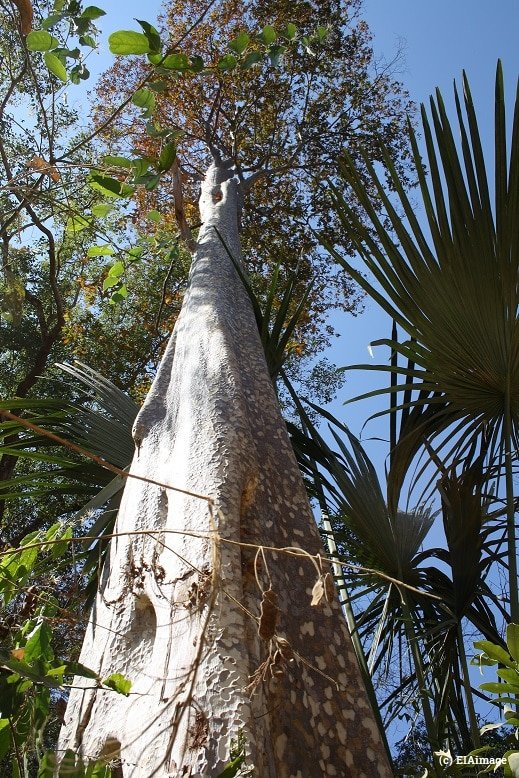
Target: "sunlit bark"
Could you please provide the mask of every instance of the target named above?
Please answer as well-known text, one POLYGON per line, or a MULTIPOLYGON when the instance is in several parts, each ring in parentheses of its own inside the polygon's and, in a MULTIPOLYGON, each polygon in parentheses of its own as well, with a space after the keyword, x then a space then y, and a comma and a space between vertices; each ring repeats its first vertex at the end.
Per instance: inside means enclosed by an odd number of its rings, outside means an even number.
POLYGON ((387 776, 391 774, 338 603, 310 605, 318 571, 310 559, 269 549, 273 547, 301 548, 315 555, 323 550, 267 369, 252 309, 227 251, 239 258, 238 213, 239 184, 229 163, 213 163, 203 184, 200 207, 203 222, 182 311, 152 388, 135 425, 136 452, 131 472, 212 498, 217 511, 205 500, 129 479, 115 530, 121 534, 112 544, 80 659, 105 677, 117 671, 133 680, 128 698, 105 689, 75 689, 71 695, 59 749, 72 748, 86 760, 102 757, 120 759, 117 775, 145 778, 152 776, 218 776, 229 758, 232 739, 244 738, 248 766, 258 778, 333 776, 387 776), (268 620, 268 610, 276 595, 280 616, 268 620), (264 617, 258 630, 262 597, 264 617), (257 545, 269 547, 257 556, 257 545))

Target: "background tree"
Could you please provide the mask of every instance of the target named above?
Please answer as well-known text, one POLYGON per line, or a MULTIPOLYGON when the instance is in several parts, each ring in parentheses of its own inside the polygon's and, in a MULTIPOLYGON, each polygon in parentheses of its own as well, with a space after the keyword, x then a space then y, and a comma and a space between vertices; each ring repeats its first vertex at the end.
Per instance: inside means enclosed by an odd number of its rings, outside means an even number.
MULTIPOLYGON (((161 20, 162 29, 174 39, 182 39, 182 54, 200 58, 199 67, 220 55, 215 69, 180 77, 186 62, 171 55, 170 64, 177 64, 179 77, 166 88, 158 82, 154 96, 155 118, 162 128, 169 128, 177 144, 182 183, 185 218, 194 227, 198 221, 196 210, 200 183, 212 153, 233 161, 240 176, 248 181, 240 208, 241 237, 247 269, 257 294, 265 298, 272 268, 281 262, 283 279, 297 267, 299 296, 313 278, 306 316, 302 316, 292 344, 300 364, 302 355, 313 359, 327 344, 332 333, 326 314, 335 307, 353 311, 358 310, 359 293, 346 277, 325 259, 312 230, 318 224, 332 228, 333 216, 323 184, 324 178, 333 174, 337 149, 346 146, 356 158, 361 145, 368 145, 373 159, 380 158, 380 142, 386 143, 400 172, 405 176, 408 149, 404 139, 405 117, 411 106, 404 90, 391 76, 391 68, 379 68, 375 62, 367 26, 360 18, 360 3, 347 1, 291 4, 223 0, 211 4, 208 13, 192 28, 201 13, 197 3, 169 3, 161 20), (258 30, 267 23, 260 40, 270 43, 270 60, 260 57, 253 43, 258 30), (292 46, 290 41, 302 35, 303 47, 292 46)), ((99 85, 99 119, 104 118, 106 106, 120 103, 134 89, 146 68, 119 59, 99 85)), ((116 129, 112 124, 106 139, 111 153, 157 153, 161 139, 144 132, 143 122, 135 122, 135 108, 116 129)), ((141 190, 136 218, 138 225, 154 228, 145 218, 150 208, 157 208, 171 227, 176 228, 170 202, 175 195, 176 167, 150 192, 141 190)))

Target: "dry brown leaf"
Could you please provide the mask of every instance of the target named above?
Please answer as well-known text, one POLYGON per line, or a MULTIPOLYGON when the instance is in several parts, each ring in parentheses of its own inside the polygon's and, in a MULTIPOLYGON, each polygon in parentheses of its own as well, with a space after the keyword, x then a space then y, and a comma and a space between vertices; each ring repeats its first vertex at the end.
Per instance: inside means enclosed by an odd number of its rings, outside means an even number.
POLYGON ((60 175, 58 171, 55 167, 51 165, 42 158, 38 156, 34 156, 28 163, 28 167, 46 173, 54 182, 58 182, 60 179, 60 175))
POLYGON ((19 661, 23 661, 25 654, 25 648, 17 648, 19 649, 14 649, 10 652, 12 657, 17 660, 19 661))
POLYGON ((323 583, 324 587, 325 597, 328 604, 332 604, 335 598, 335 589, 332 576, 329 572, 324 575, 323 583))
POLYGON ((328 604, 332 603, 335 597, 335 592, 333 582, 333 578, 329 572, 318 578, 312 590, 312 595, 311 606, 318 606, 324 598, 328 604))
POLYGON ((276 640, 278 650, 282 658, 287 662, 293 661, 294 657, 294 653, 292 648, 289 642, 284 638, 277 638, 277 642, 276 640))
POLYGON ((271 589, 264 591, 260 609, 260 617, 258 633, 261 638, 266 641, 270 640, 274 635, 279 613, 279 609, 277 605, 278 599, 277 594, 271 589))
POLYGON ((325 594, 325 591, 322 577, 319 577, 314 585, 312 591, 312 595, 311 606, 315 606, 319 605, 322 599, 325 594))

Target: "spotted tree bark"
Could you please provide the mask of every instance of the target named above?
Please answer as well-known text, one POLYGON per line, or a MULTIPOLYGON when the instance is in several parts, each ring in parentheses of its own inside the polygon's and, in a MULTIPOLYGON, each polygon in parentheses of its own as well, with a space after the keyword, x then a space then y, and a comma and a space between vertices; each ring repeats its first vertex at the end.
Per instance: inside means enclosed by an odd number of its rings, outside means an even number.
POLYGON ((240 773, 266 778, 311 778, 321 776, 384 777, 391 773, 356 662, 348 633, 337 600, 310 605, 317 578, 329 595, 329 577, 297 548, 319 555, 322 546, 272 386, 250 303, 228 253, 240 255, 237 219, 239 184, 230 163, 214 162, 203 185, 200 206, 203 221, 183 308, 149 395, 134 425, 136 448, 132 473, 211 498, 213 502, 133 478, 128 480, 112 542, 80 658, 104 678, 118 672, 133 680, 129 697, 75 679, 60 740, 59 750, 72 749, 86 761, 101 757, 118 760, 117 775, 145 778, 152 776, 219 776, 229 758, 232 741, 241 738, 248 758, 240 773))

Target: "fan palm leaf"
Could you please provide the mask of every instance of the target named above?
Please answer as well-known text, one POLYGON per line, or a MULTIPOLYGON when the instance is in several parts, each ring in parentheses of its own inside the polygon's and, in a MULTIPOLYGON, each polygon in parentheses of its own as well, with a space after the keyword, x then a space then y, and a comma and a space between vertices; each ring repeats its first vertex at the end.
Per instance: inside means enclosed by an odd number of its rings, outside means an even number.
POLYGON ((379 675, 392 665, 393 654, 397 652, 397 667, 407 666, 409 651, 412 670, 401 678, 397 687, 381 702, 390 720, 402 711, 397 702, 423 691, 423 705, 430 707, 428 729, 431 741, 440 744, 446 737, 459 738, 460 749, 477 745, 479 739, 464 648, 464 627, 469 623, 489 640, 500 643, 495 613, 504 612, 500 600, 486 581, 495 556, 492 549, 496 533, 502 531, 487 510, 489 501, 486 491, 485 447, 472 450, 460 470, 444 470, 440 485, 442 512, 447 548, 421 549, 432 522, 432 514, 424 510, 406 512, 391 508, 385 501, 376 471, 356 437, 330 413, 312 404, 313 410, 329 422, 333 446, 326 443, 301 405, 293 395, 303 421, 303 430, 290 426, 294 448, 301 468, 308 476, 319 466, 318 482, 324 485, 330 513, 334 515, 334 535, 346 566, 345 576, 350 590, 350 602, 357 612, 357 630, 366 647, 371 671, 379 675), (347 571, 351 562, 365 569, 347 571))
MULTIPOLYGON (((383 159, 392 195, 369 160, 365 159, 370 179, 385 209, 392 230, 377 216, 371 195, 347 152, 340 163, 344 183, 354 191, 371 221, 370 229, 361 223, 336 187, 332 189, 336 210, 374 281, 366 278, 336 246, 327 245, 333 256, 392 317, 409 336, 403 343, 393 339, 378 341, 411 362, 407 368, 388 364, 379 368, 404 376, 402 385, 395 382, 386 390, 393 393, 417 390, 422 394, 406 402, 406 406, 428 408, 414 418, 430 439, 447 435, 453 461, 460 461, 479 437, 489 441, 488 454, 491 462, 500 461, 506 476, 511 615, 515 622, 519 617, 512 475, 519 437, 519 240, 518 217, 519 199, 519 97, 515 103, 510 144, 508 151, 502 67, 498 62, 495 91, 495 151, 493 183, 489 182, 476 115, 467 78, 463 73, 463 97, 454 86, 457 124, 460 138, 458 145, 439 90, 430 101, 430 117, 422 105, 422 123, 429 176, 422 160, 415 132, 409 123, 409 135, 428 231, 426 235, 387 152, 383 159)), ((405 465, 419 443, 415 424, 413 445, 407 450, 405 465)))
MULTIPOLYGON (((0 408, 25 415, 32 424, 57 435, 122 468, 128 465, 133 455, 134 446, 131 434, 131 427, 139 407, 112 383, 86 365, 57 365, 75 380, 76 400, 66 401, 51 397, 40 399, 10 399, 0 402, 0 408)), ((112 479, 108 472, 97 464, 79 458, 65 449, 58 448, 46 435, 29 430, 16 420, 5 420, 0 423, 0 455, 14 456, 21 460, 40 464, 39 468, 17 475, 1 484, 0 498, 11 499, 41 497, 59 491, 82 496, 95 494, 112 479)))

